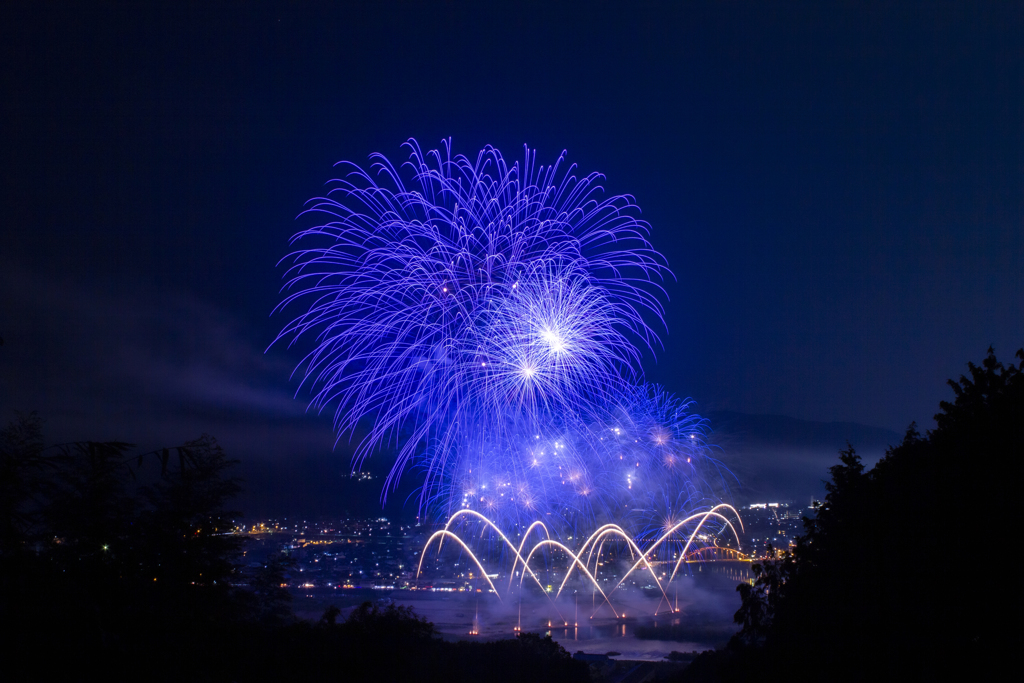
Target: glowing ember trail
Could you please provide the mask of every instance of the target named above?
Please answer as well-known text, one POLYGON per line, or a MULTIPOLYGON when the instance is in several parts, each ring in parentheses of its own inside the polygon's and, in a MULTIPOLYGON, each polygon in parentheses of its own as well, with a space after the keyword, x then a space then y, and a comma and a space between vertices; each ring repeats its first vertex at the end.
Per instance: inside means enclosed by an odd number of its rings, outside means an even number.
POLYGON ((494 593, 502 600, 502 595, 491 580, 491 576, 500 575, 504 556, 511 557, 511 567, 508 571, 509 580, 503 595, 507 598, 513 591, 513 580, 520 565, 523 569, 517 589, 521 594, 527 573, 539 589, 551 600, 552 585, 546 588, 531 563, 537 555, 544 555, 550 571, 554 558, 548 551, 562 551, 570 560, 554 598, 559 598, 576 569, 585 580, 585 585, 603 597, 602 603, 593 605, 592 618, 605 603, 618 619, 622 613, 614 608, 613 596, 638 568, 643 567, 650 575, 662 598, 655 611, 664 603, 671 605, 665 586, 673 581, 683 562, 708 562, 708 550, 727 550, 730 561, 750 561, 739 549, 740 538, 732 521, 738 522, 742 529, 742 520, 735 508, 726 504, 720 504, 708 510, 690 515, 672 526, 644 549, 621 526, 614 524, 603 525, 586 537, 576 550, 551 537, 546 525, 539 520, 530 524, 517 547, 495 523, 484 515, 473 510, 460 510, 447 521, 444 528, 433 533, 423 547, 415 578, 420 579, 428 551, 436 539, 440 556, 443 538, 453 538, 460 550, 468 555, 494 593), (609 539, 623 543, 632 557, 638 558, 621 576, 611 591, 605 591, 597 578, 602 566, 603 544, 609 539), (497 569, 488 573, 478 553, 474 553, 469 544, 452 529, 456 522, 467 518, 483 525, 483 529, 470 527, 477 545, 487 547, 486 559, 497 569), (712 519, 722 522, 720 531, 730 531, 737 544, 736 549, 717 546, 717 534, 711 534, 713 545, 708 545, 709 533, 703 530, 712 519), (671 575, 665 584, 659 578, 654 566, 667 563, 657 553, 668 548, 679 548, 671 575), (543 531, 544 537, 528 546, 529 538, 536 528, 543 531), (496 551, 487 540, 489 530, 500 542, 496 551))

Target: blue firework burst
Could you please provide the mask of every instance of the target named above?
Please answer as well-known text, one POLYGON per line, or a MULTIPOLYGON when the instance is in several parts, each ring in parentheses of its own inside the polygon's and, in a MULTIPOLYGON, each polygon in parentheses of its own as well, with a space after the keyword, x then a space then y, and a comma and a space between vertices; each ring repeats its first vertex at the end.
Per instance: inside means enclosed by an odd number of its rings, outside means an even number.
POLYGON ((373 155, 368 170, 343 161, 344 176, 330 183, 327 195, 311 200, 303 216, 316 222, 292 237, 297 249, 289 256, 282 308, 297 312, 277 337, 292 344, 306 338, 312 345, 298 370, 317 410, 333 407, 337 437, 362 433, 355 456, 360 459, 388 446, 397 456, 387 484, 393 486, 409 462, 420 458, 426 470, 426 497, 457 463, 469 439, 484 436, 500 444, 525 429, 528 433, 556 413, 560 421, 584 415, 636 377, 638 345, 653 347, 658 339, 646 320, 662 321, 660 281, 668 272, 664 259, 647 242, 647 227, 629 196, 604 196, 599 174, 580 175, 560 157, 550 166, 536 165, 536 154, 527 148, 523 162, 508 164, 496 148, 486 147, 474 159, 452 154, 449 142, 425 154, 415 141, 408 141, 409 160, 398 168, 382 155, 373 155))

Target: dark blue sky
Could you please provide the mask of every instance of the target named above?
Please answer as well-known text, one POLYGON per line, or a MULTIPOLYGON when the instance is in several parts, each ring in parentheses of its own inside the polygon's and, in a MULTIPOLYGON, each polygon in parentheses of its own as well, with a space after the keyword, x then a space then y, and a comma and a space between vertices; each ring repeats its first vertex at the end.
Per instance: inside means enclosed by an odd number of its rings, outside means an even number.
POLYGON ((456 150, 471 155, 488 142, 517 159, 525 142, 549 161, 564 149, 583 171, 603 171, 609 191, 634 195, 673 271, 664 350, 646 364, 647 378, 697 400, 700 409, 784 415, 807 420, 856 422, 902 431, 912 419, 930 427, 939 400, 951 396, 945 384, 992 345, 1005 361, 1024 343, 1024 7, 1018 3, 638 3, 447 3, 373 4, 316 11, 292 3, 276 9, 251 3, 73 6, 4 3, 0 11, 0 346, 0 411, 40 409, 54 438, 120 438, 158 446, 209 431, 268 478, 276 462, 316 462, 308 472, 345 470, 344 448, 333 454, 329 418, 305 417, 288 376, 300 354, 281 349, 262 354, 284 320, 267 317, 278 298, 281 259, 304 201, 319 192, 337 160, 363 161, 376 150, 397 158, 409 136, 430 147, 451 135, 456 150))

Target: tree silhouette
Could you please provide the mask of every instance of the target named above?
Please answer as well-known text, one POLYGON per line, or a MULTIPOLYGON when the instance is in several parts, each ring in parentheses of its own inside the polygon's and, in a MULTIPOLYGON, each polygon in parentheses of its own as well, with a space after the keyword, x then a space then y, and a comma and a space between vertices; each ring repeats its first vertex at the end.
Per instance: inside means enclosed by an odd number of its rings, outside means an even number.
MULTIPOLYGON (((763 644, 772 626, 779 601, 793 567, 793 556, 787 552, 781 558, 771 559, 752 564, 751 568, 755 581, 751 584, 744 583, 736 586, 741 598, 741 606, 734 616, 734 621, 742 626, 736 637, 738 642, 750 646, 763 644)), ((774 548, 769 543, 767 555, 771 556, 775 554, 774 548)))
POLYGON ((240 548, 240 538, 229 533, 233 527, 232 518, 238 516, 239 512, 226 510, 226 505, 241 489, 238 479, 227 473, 239 461, 228 458, 212 436, 205 435, 176 449, 178 469, 168 467, 169 450, 160 451, 164 467, 158 482, 143 488, 142 494, 148 505, 139 522, 146 531, 148 568, 153 577, 171 585, 213 589, 225 586, 237 571, 233 560, 240 548))
MULTIPOLYGON (((923 436, 912 423, 901 442, 867 472, 852 446, 840 452, 840 463, 831 468, 826 498, 810 519, 791 556, 756 566, 754 586, 740 585, 742 604, 735 618, 742 627, 726 652, 699 658, 684 677, 688 680, 739 680, 775 667, 798 679, 861 680, 875 676, 916 678, 966 676, 982 680, 993 677, 1012 651, 1016 608, 1009 606, 996 580, 1011 552, 1005 543, 1013 538, 1020 458, 1024 453, 1024 374, 1019 366, 1001 364, 991 348, 981 366, 968 363, 969 375, 950 382, 955 400, 941 402, 935 428, 923 436)), ((1024 367, 1024 348, 1015 354, 1024 367)))
POLYGON ((27 544, 37 536, 41 505, 48 492, 50 479, 54 469, 53 463, 43 455, 42 421, 36 413, 21 414, 6 428, 0 431, 0 561, 11 561, 13 557, 24 552, 27 544))
POLYGON ((228 473, 233 463, 208 435, 179 447, 134 455, 129 443, 81 441, 44 447, 41 419, 32 414, 19 416, 0 433, 0 606, 7 621, 20 624, 15 637, 3 640, 5 659, 18 674, 18 666, 33 666, 31 677, 41 676, 40 669, 62 674, 61 667, 128 666, 143 652, 154 654, 147 642, 175 641, 179 644, 202 637, 205 627, 240 617, 244 603, 229 584, 239 546, 238 537, 228 534, 232 527, 226 504, 239 489, 238 481, 228 473), (49 656, 28 656, 44 647, 49 656))
POLYGON ((277 624, 286 622, 291 615, 290 606, 292 598, 286 587, 286 571, 295 565, 294 559, 279 552, 270 554, 265 564, 256 571, 251 581, 252 611, 257 620, 264 623, 277 624))

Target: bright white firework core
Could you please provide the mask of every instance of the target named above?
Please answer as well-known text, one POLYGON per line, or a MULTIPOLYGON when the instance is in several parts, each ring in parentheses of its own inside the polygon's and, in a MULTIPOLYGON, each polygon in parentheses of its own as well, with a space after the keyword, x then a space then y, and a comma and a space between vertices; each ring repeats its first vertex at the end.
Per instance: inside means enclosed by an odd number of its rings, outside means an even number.
POLYGON ((547 343, 550 350, 554 353, 561 353, 566 350, 565 343, 560 334, 555 330, 548 328, 543 328, 541 332, 541 338, 547 343))

